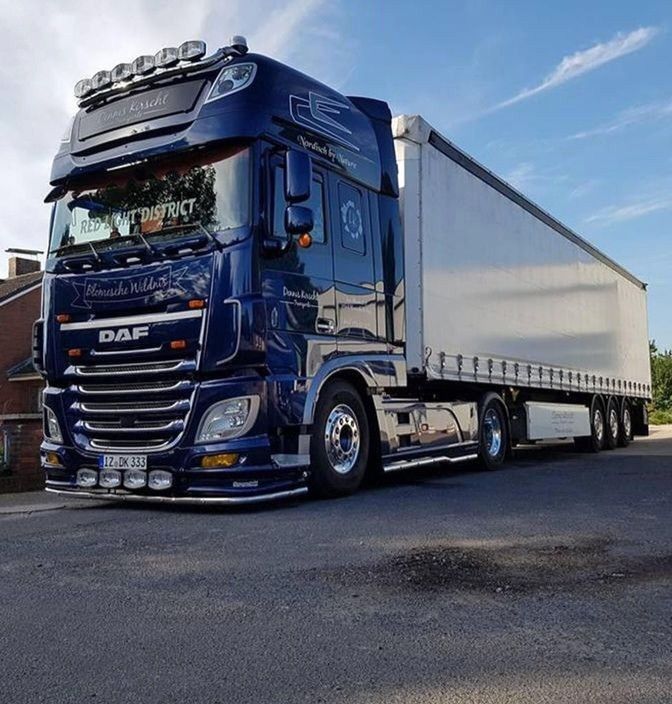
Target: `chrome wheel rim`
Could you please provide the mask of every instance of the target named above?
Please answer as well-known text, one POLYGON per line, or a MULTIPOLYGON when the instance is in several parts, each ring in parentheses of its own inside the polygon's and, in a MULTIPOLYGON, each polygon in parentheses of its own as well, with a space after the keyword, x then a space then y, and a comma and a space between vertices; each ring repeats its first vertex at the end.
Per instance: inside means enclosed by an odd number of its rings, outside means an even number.
POLYGON ((623 419, 624 433, 626 438, 631 438, 632 426, 631 415, 629 409, 630 408, 624 408, 623 419))
POLYGON ((494 408, 490 408, 486 412, 484 416, 485 449, 490 457, 497 457, 501 451, 503 435, 501 420, 499 414, 494 408))
POLYGON ((618 415, 615 409, 611 408, 609 416, 609 421, 610 431, 613 438, 618 438, 618 425, 619 427, 618 415))
POLYGON ((327 419, 325 430, 324 439, 327 456, 332 467, 338 474, 347 474, 352 470, 358 460, 360 447, 360 435, 357 417, 351 408, 345 404, 338 404, 330 413, 327 419))
POLYGON ((602 442, 604 434, 604 422, 601 410, 596 408, 593 418, 593 422, 595 435, 598 441, 602 442))

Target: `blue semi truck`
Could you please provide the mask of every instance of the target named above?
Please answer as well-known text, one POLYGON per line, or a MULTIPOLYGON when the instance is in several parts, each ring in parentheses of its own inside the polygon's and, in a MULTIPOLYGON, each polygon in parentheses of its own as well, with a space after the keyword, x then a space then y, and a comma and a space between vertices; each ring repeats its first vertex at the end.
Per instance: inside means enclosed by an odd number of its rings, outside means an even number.
POLYGON ((42 457, 48 491, 89 498, 184 503, 245 503, 304 494, 336 496, 353 493, 368 474, 477 459, 488 469, 500 467, 517 443, 556 437, 574 438, 581 450, 611 449, 647 432, 646 399, 650 397, 645 285, 449 142, 417 115, 392 119, 386 102, 346 96, 279 62, 249 52, 243 37, 236 38, 208 56, 204 42, 190 41, 97 73, 74 86, 80 107, 54 159, 47 202, 53 203, 41 318, 34 327, 34 364, 46 379, 42 457))

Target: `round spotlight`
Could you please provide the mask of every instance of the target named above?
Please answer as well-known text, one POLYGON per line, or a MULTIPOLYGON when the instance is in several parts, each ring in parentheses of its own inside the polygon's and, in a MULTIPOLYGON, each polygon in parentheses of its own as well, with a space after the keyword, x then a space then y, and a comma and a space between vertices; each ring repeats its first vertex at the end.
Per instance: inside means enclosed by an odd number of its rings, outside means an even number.
POLYGON ((144 488, 147 484, 147 475, 145 471, 134 469, 130 469, 125 472, 123 480, 124 487, 131 489, 139 489, 144 488))
POLYGON ((145 75, 151 73, 155 68, 154 57, 149 55, 143 55, 136 58, 132 63, 132 69, 134 74, 139 75, 145 75))
POLYGON ((198 40, 190 40, 192 41, 187 41, 180 45, 178 49, 178 58, 182 61, 195 61, 203 57, 206 52, 206 46, 205 42, 198 40))
POLYGON ((101 90, 110 86, 112 82, 111 74, 110 71, 100 71, 93 75, 91 80, 92 86, 94 90, 101 90))
POLYGON ((152 470, 149 474, 148 484, 149 488, 158 491, 167 489, 171 487, 173 482, 173 478, 171 473, 163 470, 152 470))
POLYGON ((79 99, 83 98, 92 92, 93 88, 91 80, 87 78, 79 81, 75 84, 74 91, 75 97, 79 99))
POLYGON ((95 470, 87 468, 82 469, 78 470, 76 480, 77 485, 82 488, 89 488, 93 487, 97 484, 98 478, 98 474, 95 470))
POLYGON ((130 63, 120 63, 112 69, 111 74, 111 78, 114 83, 121 82, 128 80, 132 77, 134 72, 133 67, 130 63))
POLYGON ((110 469, 104 469, 100 471, 99 480, 99 485, 104 488, 115 488, 121 486, 122 482, 122 475, 118 470, 110 469))
POLYGON ((177 63, 179 59, 178 54, 178 49, 174 47, 168 47, 162 49, 154 55, 154 60, 155 66, 159 68, 163 68, 171 66, 177 63))

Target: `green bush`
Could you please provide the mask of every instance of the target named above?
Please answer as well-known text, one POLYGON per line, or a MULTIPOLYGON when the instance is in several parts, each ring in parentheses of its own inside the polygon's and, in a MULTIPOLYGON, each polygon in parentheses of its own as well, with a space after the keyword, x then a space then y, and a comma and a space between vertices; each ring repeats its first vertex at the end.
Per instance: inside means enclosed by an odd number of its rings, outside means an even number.
POLYGON ((672 411, 660 410, 653 409, 649 414, 649 425, 657 425, 672 424, 672 411))
POLYGON ((652 381, 652 401, 649 407, 649 423, 655 425, 672 423, 672 350, 658 351, 654 340, 650 344, 652 381))

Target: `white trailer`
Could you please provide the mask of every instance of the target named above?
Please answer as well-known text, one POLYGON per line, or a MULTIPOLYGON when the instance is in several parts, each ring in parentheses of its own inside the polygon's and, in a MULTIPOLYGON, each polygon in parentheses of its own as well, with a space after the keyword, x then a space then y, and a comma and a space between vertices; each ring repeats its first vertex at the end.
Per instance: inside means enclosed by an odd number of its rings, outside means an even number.
POLYGON ((419 374, 431 380, 505 388, 528 399, 522 406, 520 435, 529 440, 552 435, 572 436, 586 434, 592 417, 588 414, 594 394, 602 397, 601 422, 609 422, 609 402, 620 416, 626 404, 650 398, 651 390, 645 284, 440 135, 422 117, 403 115, 392 120, 401 195, 401 214, 405 240, 407 366, 409 375, 419 374))
POLYGON ((419 116, 400 116, 393 123, 400 182, 402 219, 405 236, 407 323, 407 362, 410 370, 424 370, 431 377, 547 389, 591 391, 644 398, 651 396, 645 284, 446 140, 419 116))

